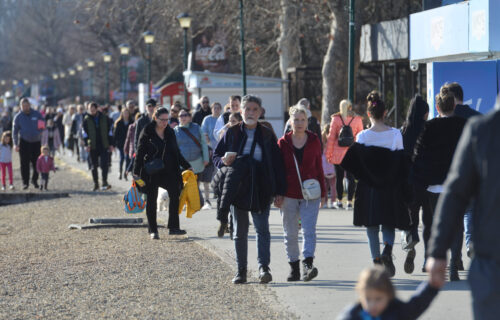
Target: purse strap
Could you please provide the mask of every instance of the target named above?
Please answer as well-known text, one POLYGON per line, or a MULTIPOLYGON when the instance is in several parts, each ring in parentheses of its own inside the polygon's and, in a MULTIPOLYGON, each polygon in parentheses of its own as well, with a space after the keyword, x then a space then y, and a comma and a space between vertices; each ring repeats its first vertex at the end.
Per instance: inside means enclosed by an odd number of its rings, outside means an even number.
POLYGON ((201 149, 202 149, 202 147, 200 143, 196 137, 190 132, 188 128, 182 127, 180 129, 194 141, 197 146, 201 149))
POLYGON ((300 184, 302 190, 303 186, 303 185, 300 172, 298 165, 298 163, 294 153, 293 154, 293 150, 292 153, 294 160, 297 172, 298 177, 300 184))

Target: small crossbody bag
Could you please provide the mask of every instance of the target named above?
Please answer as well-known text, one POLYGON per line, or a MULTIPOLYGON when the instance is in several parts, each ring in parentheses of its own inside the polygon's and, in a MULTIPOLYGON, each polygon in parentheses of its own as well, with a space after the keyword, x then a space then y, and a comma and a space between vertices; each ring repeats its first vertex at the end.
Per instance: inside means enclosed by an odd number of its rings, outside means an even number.
POLYGON ((293 154, 295 164, 299 180, 301 187, 303 197, 306 201, 319 199, 321 196, 321 189, 319 181, 316 179, 308 179, 303 182, 302 181, 301 175, 299 169, 297 160, 295 156, 295 154, 293 154))

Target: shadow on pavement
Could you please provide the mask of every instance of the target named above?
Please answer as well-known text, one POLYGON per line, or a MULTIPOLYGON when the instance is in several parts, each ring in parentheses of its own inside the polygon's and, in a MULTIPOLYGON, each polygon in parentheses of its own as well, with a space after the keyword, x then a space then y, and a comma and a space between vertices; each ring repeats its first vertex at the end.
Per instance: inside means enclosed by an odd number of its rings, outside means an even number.
POLYGON ((275 288, 284 287, 289 287, 312 286, 322 288, 331 288, 337 290, 346 291, 350 291, 354 290, 357 282, 356 281, 342 280, 314 280, 309 282, 303 282, 301 281, 293 282, 273 283, 268 286, 273 287, 277 287, 275 288))

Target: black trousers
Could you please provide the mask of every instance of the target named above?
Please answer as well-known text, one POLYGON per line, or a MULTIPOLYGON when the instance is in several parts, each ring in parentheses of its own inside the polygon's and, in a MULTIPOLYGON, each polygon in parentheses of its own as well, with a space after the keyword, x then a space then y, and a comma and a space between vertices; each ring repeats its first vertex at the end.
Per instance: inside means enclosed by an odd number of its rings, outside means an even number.
MULTIPOLYGON (((458 225, 452 227, 457 229, 456 235, 452 243, 451 248, 451 255, 450 264, 460 260, 462 256, 461 253, 462 252, 464 227, 463 220, 463 216, 458 225)), ((424 239, 425 253, 425 257, 427 257, 428 242, 431 235, 431 231, 433 218, 436 210, 437 204, 440 194, 436 193, 426 192, 429 198, 429 202, 432 210, 432 218, 428 222, 429 226, 426 228, 426 221, 424 221, 424 239)))
POLYGON ((41 173, 42 182, 41 182, 43 185, 45 189, 47 189, 49 178, 49 173, 41 173))
POLYGON ((348 180, 348 186, 347 184, 348 190, 347 189, 348 194, 348 201, 352 201, 354 196, 356 186, 355 181, 354 175, 346 171, 339 165, 335 165, 336 177, 336 186, 337 196, 338 200, 342 200, 344 191, 344 183, 343 185, 344 177, 348 180))
POLYGON ((33 173, 31 180, 33 184, 37 183, 38 179, 38 173, 36 169, 36 163, 41 151, 41 142, 28 142, 20 138, 19 149, 20 159, 21 173, 23 185, 29 185, 30 169, 30 164, 32 165, 33 173))
MULTIPOLYGON (((419 241, 420 239, 418 232, 419 223, 420 219, 420 208, 422 208, 422 220, 424 227, 423 237, 425 238, 424 243, 426 246, 430 237, 430 226, 432 225, 433 213, 433 209, 432 209, 428 194, 424 187, 416 186, 414 189, 414 193, 415 197, 412 203, 409 205, 411 221, 411 232, 413 240, 419 241)), ((427 248, 425 246, 425 251, 427 248)))
POLYGON ((108 167, 109 161, 109 153, 107 149, 99 148, 98 149, 94 149, 90 151, 90 166, 92 173, 93 180, 95 184, 98 184, 98 167, 101 167, 102 177, 103 183, 107 183, 107 179, 109 166, 108 167))
MULTIPOLYGON (((158 233, 157 218, 157 205, 158 191, 159 185, 151 183, 146 186, 147 203, 146 206, 146 213, 148 221, 148 233, 158 233)), ((167 191, 169 195, 169 215, 167 228, 172 229, 179 229, 180 227, 179 216, 178 212, 179 208, 179 203, 180 191, 178 186, 174 183, 170 183, 165 186, 163 186, 167 191)))

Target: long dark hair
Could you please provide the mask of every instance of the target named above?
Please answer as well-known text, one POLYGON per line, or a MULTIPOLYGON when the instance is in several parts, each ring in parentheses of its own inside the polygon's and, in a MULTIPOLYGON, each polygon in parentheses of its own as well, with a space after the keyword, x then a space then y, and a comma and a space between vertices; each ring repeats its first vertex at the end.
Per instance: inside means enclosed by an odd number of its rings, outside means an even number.
POLYGON ((11 149, 13 146, 13 144, 11 131, 4 131, 1 137, 1 139, 0 144, 4 145, 8 145, 11 149), (10 138, 9 143, 5 144, 7 143, 4 142, 7 137, 9 137, 10 138))
POLYGON ((426 101, 422 97, 421 95, 417 94, 410 102, 406 120, 402 128, 403 141, 404 147, 405 152, 412 154, 417 140, 421 133, 423 129, 424 125, 426 121, 424 118, 425 114, 429 113, 429 107, 426 101))

